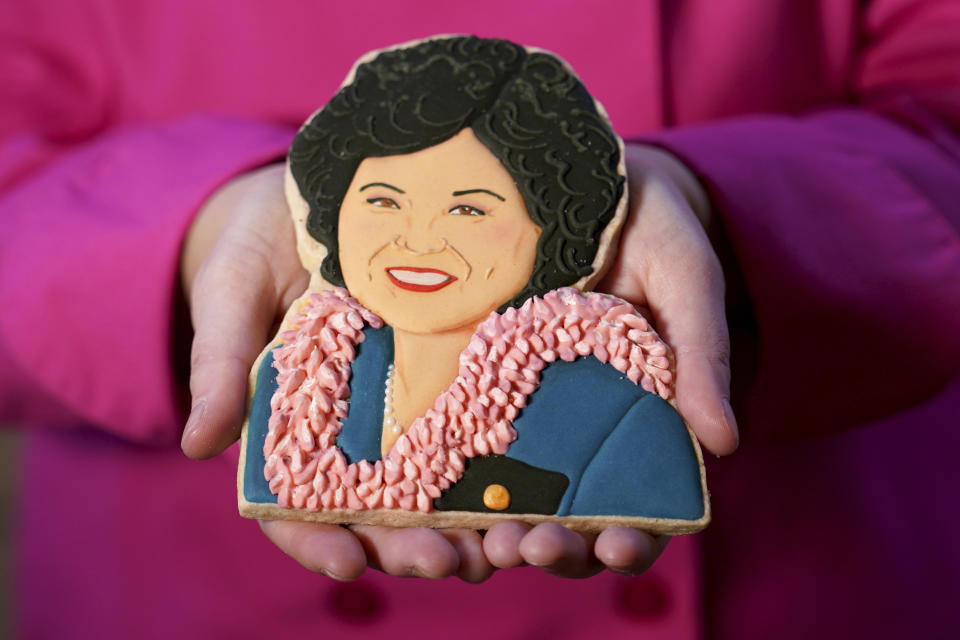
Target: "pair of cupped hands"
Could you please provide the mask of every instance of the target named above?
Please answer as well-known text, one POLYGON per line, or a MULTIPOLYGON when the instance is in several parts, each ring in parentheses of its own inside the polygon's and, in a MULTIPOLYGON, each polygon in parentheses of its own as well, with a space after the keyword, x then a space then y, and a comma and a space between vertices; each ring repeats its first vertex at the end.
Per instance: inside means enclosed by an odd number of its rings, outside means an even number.
MULTIPOLYGON (((238 439, 246 405, 248 376, 252 365, 287 308, 304 290, 310 278, 298 260, 293 225, 283 196, 283 165, 273 165, 238 177, 213 194, 203 206, 186 237, 181 258, 181 274, 195 332, 192 348, 190 384, 192 408, 181 442, 184 453, 195 460, 216 456, 238 439)), ((631 301, 648 317, 675 352, 677 369, 676 397, 679 410, 704 447, 716 455, 730 454, 738 445, 738 432, 729 400, 729 342, 724 310, 724 280, 721 266, 704 229, 711 223, 708 199, 689 170, 670 154, 651 146, 627 145, 630 209, 614 264, 598 289, 631 301)), ((342 580, 356 579, 369 566, 393 575, 441 578, 455 575, 468 582, 482 582, 498 569, 532 564, 561 577, 588 577, 606 568, 621 573, 637 575, 651 566, 666 546, 667 538, 624 527, 612 527, 595 536, 582 535, 553 522, 532 526, 514 521, 500 523, 482 533, 461 529, 400 529, 372 526, 341 526, 282 521, 262 521, 261 529, 277 546, 308 569, 342 580)))

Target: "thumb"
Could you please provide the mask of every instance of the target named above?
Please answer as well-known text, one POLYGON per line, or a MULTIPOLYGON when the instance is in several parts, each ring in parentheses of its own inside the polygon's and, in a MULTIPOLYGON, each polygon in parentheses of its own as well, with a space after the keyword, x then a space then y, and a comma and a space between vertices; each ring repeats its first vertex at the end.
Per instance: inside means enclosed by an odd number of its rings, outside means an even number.
POLYGON ((246 404, 246 387, 249 371, 265 342, 277 308, 277 297, 273 278, 265 260, 255 252, 230 250, 229 238, 223 238, 197 277, 191 296, 191 308, 195 335, 192 346, 190 384, 192 407, 182 438, 181 447, 187 456, 197 460, 218 455, 238 438, 246 404))
POLYGON ((682 269, 670 288, 650 291, 654 313, 659 316, 661 334, 672 347, 676 356, 677 366, 676 398, 681 413, 702 444, 714 454, 725 455, 733 452, 738 446, 738 428, 730 402, 730 345, 724 310, 722 275, 718 266, 708 260, 692 268, 682 269))

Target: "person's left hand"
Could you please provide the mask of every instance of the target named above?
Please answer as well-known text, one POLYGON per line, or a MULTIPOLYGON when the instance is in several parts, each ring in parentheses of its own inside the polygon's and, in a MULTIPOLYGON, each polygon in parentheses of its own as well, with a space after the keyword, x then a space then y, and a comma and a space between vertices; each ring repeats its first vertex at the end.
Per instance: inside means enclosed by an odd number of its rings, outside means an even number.
MULTIPOLYGON (((724 279, 722 269, 704 229, 710 222, 709 202, 693 175, 674 156, 653 147, 634 145, 626 147, 630 208, 614 264, 598 289, 628 300, 641 308, 674 351, 677 364, 676 398, 680 412, 702 445, 719 456, 734 452, 738 443, 738 431, 729 400, 729 342, 724 307, 724 279)), ((568 577, 587 577, 605 568, 627 574, 640 574, 653 564, 668 542, 668 538, 622 527, 609 528, 596 537, 577 534, 557 524, 547 523, 532 527, 515 521, 492 526, 484 538, 484 552, 495 566, 502 568, 534 564, 553 574, 568 577)))
POLYGON ((492 526, 483 538, 483 548, 487 558, 496 568, 508 568, 527 565, 536 566, 553 575, 569 578, 582 578, 594 575, 605 569, 628 575, 642 574, 654 563, 669 541, 668 536, 655 536, 642 531, 625 527, 612 527, 595 536, 575 532, 555 522, 548 522, 533 526, 516 521, 508 521, 492 526))

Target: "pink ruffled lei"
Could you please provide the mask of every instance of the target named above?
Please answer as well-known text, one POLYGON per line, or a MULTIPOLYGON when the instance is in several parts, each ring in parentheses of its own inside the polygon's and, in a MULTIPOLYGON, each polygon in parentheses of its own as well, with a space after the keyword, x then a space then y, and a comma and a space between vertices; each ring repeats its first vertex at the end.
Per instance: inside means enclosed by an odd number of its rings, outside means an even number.
POLYGON ((478 327, 468 347, 459 355, 459 375, 428 411, 401 436, 384 459, 350 464, 335 443, 348 408, 350 370, 365 326, 382 327, 383 321, 339 288, 313 295, 293 321, 295 329, 281 335, 284 344, 273 352, 278 388, 271 400, 271 415, 264 447, 266 479, 280 506, 314 510, 344 508, 356 510, 380 508, 432 511, 432 500, 461 478, 468 457, 505 453, 517 434, 511 424, 539 384, 541 370, 556 359, 570 361, 589 354, 615 367, 633 382, 669 401, 673 394, 672 361, 668 347, 631 305, 615 297, 563 288, 527 300, 519 309, 511 308, 502 314, 493 313, 478 327))

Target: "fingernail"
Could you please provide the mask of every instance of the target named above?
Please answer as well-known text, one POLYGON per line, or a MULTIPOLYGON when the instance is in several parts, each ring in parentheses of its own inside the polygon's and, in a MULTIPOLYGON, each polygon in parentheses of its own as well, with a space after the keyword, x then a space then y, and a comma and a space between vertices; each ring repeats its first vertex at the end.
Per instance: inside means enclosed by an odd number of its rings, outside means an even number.
POLYGON ((408 567, 407 574, 408 577, 412 577, 428 579, 435 579, 434 577, 429 575, 425 570, 418 566, 408 567))
POLYGON ((207 407, 207 403, 206 399, 199 399, 193 406, 184 430, 181 443, 182 445, 193 438, 197 434, 203 425, 201 423, 207 407))
POLYGON ((334 580, 342 582, 347 582, 348 580, 326 569, 320 569, 319 572, 323 575, 334 580))
POLYGON ((728 398, 724 397, 722 400, 725 421, 732 432, 738 444, 739 444, 739 430, 732 406, 728 398))

